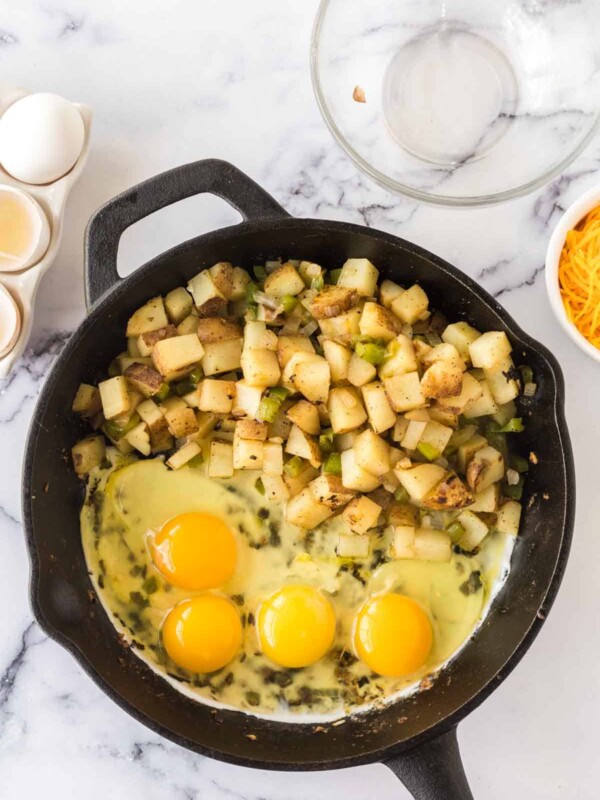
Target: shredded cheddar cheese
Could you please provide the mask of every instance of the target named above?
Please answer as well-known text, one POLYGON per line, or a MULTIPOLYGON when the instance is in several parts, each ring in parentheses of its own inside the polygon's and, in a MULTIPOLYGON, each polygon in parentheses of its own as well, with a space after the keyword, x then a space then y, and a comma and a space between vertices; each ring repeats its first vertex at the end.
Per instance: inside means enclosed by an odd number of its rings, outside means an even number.
POLYGON ((585 216, 575 228, 567 233, 566 241, 561 254, 558 275, 561 295, 568 318, 591 344, 600 349, 600 205, 585 216))

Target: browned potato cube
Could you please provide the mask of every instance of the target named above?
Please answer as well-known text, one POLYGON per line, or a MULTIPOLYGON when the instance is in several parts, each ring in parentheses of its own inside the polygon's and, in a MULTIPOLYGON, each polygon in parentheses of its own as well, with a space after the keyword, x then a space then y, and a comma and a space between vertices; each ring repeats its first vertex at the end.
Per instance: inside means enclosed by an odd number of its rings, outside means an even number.
POLYGON ((137 363, 134 363, 126 369, 124 375, 127 379, 131 387, 147 398, 157 393, 164 381, 163 376, 156 370, 152 367, 137 363))
POLYGON ((243 329, 237 322, 220 317, 205 317, 198 319, 197 336, 203 345, 210 343, 239 339, 243 338, 243 329))
POLYGON ((99 390, 95 386, 82 383, 80 385, 72 405, 72 411, 79 414, 83 417, 87 418, 91 417, 100 412, 102 408, 102 404, 99 390))
POLYGON ((156 330, 143 333, 137 338, 137 348, 141 357, 146 357, 150 355, 154 346, 158 341, 176 336, 177 336, 177 330, 175 326, 170 324, 162 328, 156 330))
POLYGON ((158 296, 149 301, 135 312, 130 318, 127 325, 126 334, 127 337, 138 336, 144 333, 166 327, 169 323, 166 314, 162 297, 158 296))
POLYGON ((340 316, 351 309, 359 303, 360 296, 356 290, 337 285, 326 286, 315 295, 310 304, 309 309, 313 317, 318 320, 331 318, 340 316))

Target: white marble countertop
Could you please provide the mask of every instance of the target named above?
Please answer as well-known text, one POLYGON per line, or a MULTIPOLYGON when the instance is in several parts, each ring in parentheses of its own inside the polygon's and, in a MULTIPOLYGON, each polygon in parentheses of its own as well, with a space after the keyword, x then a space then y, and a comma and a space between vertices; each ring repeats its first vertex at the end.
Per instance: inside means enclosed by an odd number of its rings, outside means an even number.
MULTIPOLYGON (((420 206, 387 193, 359 174, 334 143, 319 116, 308 77, 308 42, 317 0, 301 3, 184 0, 132 2, 77 0, 20 0, 0 7, 0 65, 4 79, 37 90, 55 91, 95 108, 93 145, 89 163, 67 206, 64 240, 55 265, 41 284, 32 343, 11 377, 0 386, 0 624, 0 796, 4 800, 56 799, 81 795, 91 800, 109 797, 156 800, 317 800, 409 797, 382 765, 318 774, 267 773, 236 768, 196 756, 155 736, 111 703, 64 650, 44 636, 33 621, 27 598, 28 564, 20 523, 20 462, 32 409, 50 364, 85 313, 82 284, 82 236, 87 219, 99 204, 132 184, 172 166, 209 156, 230 160, 262 184, 291 214, 348 220, 380 228, 419 243, 462 268, 495 294, 525 329, 548 346, 562 362, 567 386, 567 414, 575 451, 578 485, 576 534, 566 576, 551 616, 524 661, 488 701, 461 725, 458 735, 475 796, 483 800, 590 800, 597 797, 597 764, 600 687, 595 675, 600 657, 600 628, 597 622, 600 551, 594 486, 600 430, 598 411, 600 370, 563 335, 549 309, 543 284, 543 259, 550 231, 565 205, 600 179, 600 145, 597 141, 564 175, 530 197, 485 210, 451 211, 420 206)), ((181 240, 236 220, 236 214, 218 199, 193 198, 129 232, 122 243, 124 272, 181 240)))

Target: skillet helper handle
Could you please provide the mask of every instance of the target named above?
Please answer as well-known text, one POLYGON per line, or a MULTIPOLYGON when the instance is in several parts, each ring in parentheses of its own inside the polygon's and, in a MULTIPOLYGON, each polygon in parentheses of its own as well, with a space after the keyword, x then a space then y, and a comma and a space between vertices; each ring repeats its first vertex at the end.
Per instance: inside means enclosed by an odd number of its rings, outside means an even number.
POLYGON ((264 190, 250 178, 228 162, 215 159, 206 159, 183 165, 155 176, 129 189, 106 203, 93 216, 88 225, 85 238, 85 286, 86 302, 89 308, 120 280, 117 270, 117 252, 120 238, 128 227, 151 214, 176 202, 198 194, 209 193, 224 199, 241 214, 244 220, 288 217, 287 212, 264 190))
POLYGON ((469 786, 461 759, 458 744, 456 726, 446 733, 401 755, 384 762, 394 773, 411 793, 415 800, 474 800, 469 786))

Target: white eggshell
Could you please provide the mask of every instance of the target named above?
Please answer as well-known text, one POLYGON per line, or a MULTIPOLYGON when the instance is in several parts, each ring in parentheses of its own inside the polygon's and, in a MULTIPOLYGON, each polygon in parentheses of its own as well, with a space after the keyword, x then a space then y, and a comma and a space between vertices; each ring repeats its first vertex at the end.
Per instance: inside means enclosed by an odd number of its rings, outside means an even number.
POLYGON ((0 357, 2 357, 12 350, 18 339, 21 328, 21 315, 18 307, 12 296, 4 286, 0 284, 0 357))
POLYGON ((49 93, 39 93, 26 96, 9 107, 0 119, 0 162, 5 170, 16 179, 31 184, 46 184, 61 178, 73 167, 82 151, 85 135, 83 120, 77 108, 65 98, 49 93))
POLYGON ((27 268, 39 262, 47 251, 49 245, 51 232, 48 219, 44 211, 38 202, 23 190, 6 185, 0 187, 0 218, 1 220, 2 195, 11 195, 19 200, 23 208, 28 215, 31 222, 31 236, 28 248, 18 257, 8 257, 2 251, 2 239, 0 231, 0 272, 13 272, 27 268))

